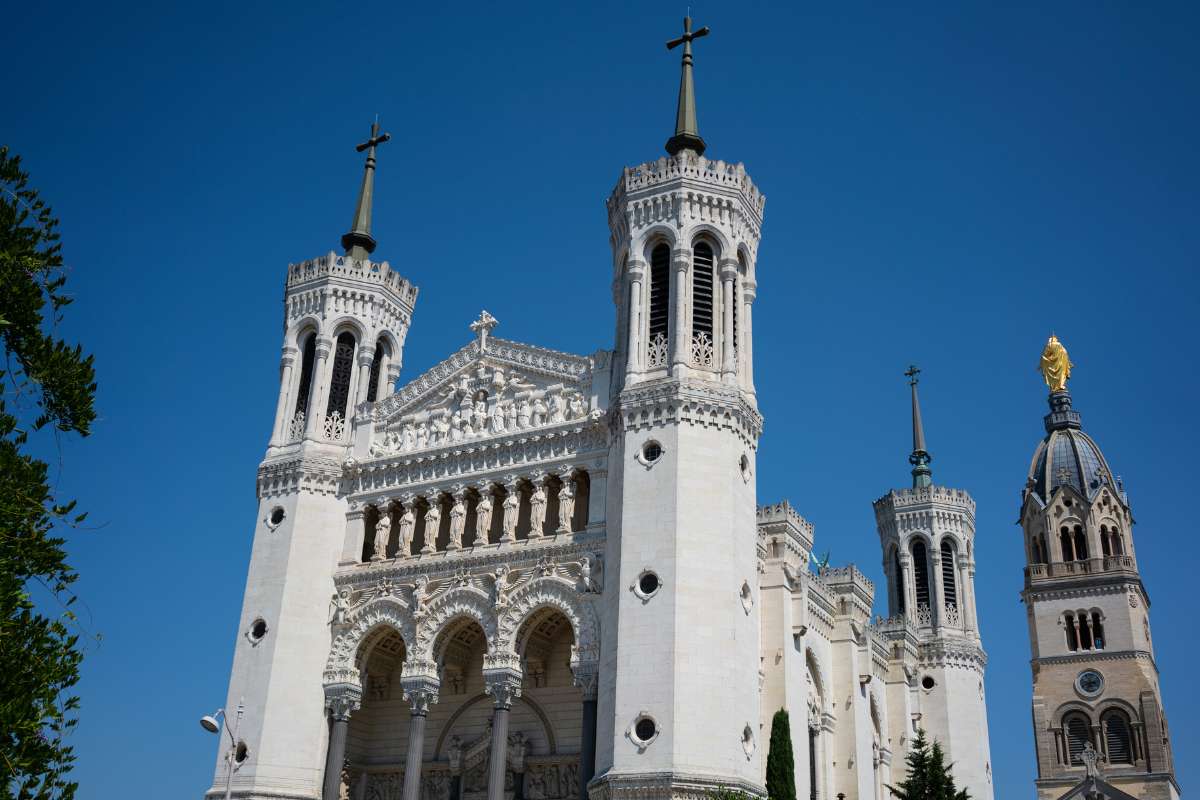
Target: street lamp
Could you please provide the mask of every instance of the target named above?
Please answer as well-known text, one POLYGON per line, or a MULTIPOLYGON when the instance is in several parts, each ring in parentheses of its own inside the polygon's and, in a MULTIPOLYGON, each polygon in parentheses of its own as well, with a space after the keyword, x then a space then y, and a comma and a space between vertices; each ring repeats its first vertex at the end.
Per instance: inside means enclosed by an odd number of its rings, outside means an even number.
MULTIPOLYGON (((237 733, 244 710, 244 700, 240 700, 237 709, 232 731, 227 724, 225 728, 229 734, 230 742, 229 751, 226 756, 227 764, 227 771, 225 793, 225 800, 230 800, 231 796, 232 776, 235 766, 238 747, 237 740, 237 733)), ((218 718, 223 718, 228 723, 227 715, 224 709, 218 709, 214 714, 201 717, 200 724, 204 729, 219 736, 221 727, 218 718)))

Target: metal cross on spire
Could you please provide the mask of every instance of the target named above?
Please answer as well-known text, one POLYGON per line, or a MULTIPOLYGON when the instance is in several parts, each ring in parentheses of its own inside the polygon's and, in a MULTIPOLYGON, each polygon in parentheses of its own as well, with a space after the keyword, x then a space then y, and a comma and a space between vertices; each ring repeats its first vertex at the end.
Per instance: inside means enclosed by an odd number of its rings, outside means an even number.
POLYGON ((707 145, 698 133, 693 72, 692 41, 710 34, 710 29, 706 26, 692 32, 692 21, 690 14, 684 18, 683 35, 666 43, 669 51, 683 44, 682 71, 678 102, 675 134, 666 142, 666 150, 672 156, 685 149, 691 150, 702 155, 707 145))
POLYGON ((351 230, 342 236, 341 241, 348 257, 356 259, 365 259, 375 250, 376 242, 370 233, 373 196, 374 173, 376 166, 376 146, 390 140, 390 133, 379 133, 378 117, 371 126, 370 139, 356 146, 356 152, 367 151, 365 169, 355 214, 351 230))
POLYGON ((913 435, 913 451, 909 457, 909 461, 913 466, 912 474, 914 488, 924 488, 932 485, 931 471, 929 464, 932 458, 926 449, 925 439, 917 389, 919 381, 918 376, 921 371, 916 365, 910 365, 904 375, 909 378, 909 384, 911 388, 913 435))

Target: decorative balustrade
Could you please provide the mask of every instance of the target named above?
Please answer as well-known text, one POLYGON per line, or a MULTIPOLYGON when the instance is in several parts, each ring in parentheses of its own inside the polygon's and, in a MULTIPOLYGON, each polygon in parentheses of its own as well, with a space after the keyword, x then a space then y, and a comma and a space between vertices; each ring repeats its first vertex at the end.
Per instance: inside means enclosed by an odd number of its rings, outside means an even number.
POLYGON ((931 627, 933 623, 931 606, 927 603, 919 603, 916 608, 916 618, 918 626, 923 627, 931 627))
POLYGON ((1136 566, 1132 557, 1127 555, 1116 555, 1112 556, 1105 556, 1103 562, 1105 570, 1136 570, 1136 566))
POLYGON ((665 334, 661 333, 656 333, 649 343, 646 363, 648 368, 655 368, 667 366, 668 361, 668 340, 665 334))
POLYGON ((942 624, 951 627, 961 627, 962 625, 959 607, 956 603, 945 603, 944 616, 942 624))
POLYGON ((709 368, 714 367, 714 346, 711 334, 704 332, 694 332, 692 337, 691 354, 691 362, 693 366, 709 368))
POLYGON ((1024 569, 1027 579, 1057 578, 1087 575, 1102 571, 1125 570, 1133 571, 1137 569, 1133 557, 1126 555, 1116 555, 1097 558, 1046 564, 1031 564, 1024 569))
POLYGON ((416 299, 418 289, 399 274, 392 270, 388 262, 374 262, 364 259, 353 259, 331 252, 326 255, 295 264, 290 264, 288 268, 287 286, 291 287, 320 277, 338 276, 376 283, 394 290, 411 305, 416 299))
POLYGON ((323 423, 322 430, 325 440, 337 443, 345 443, 348 433, 346 424, 346 420, 340 412, 335 411, 326 417, 323 423))
POLYGON ((301 410, 296 412, 289 425, 287 437, 287 442, 297 442, 303 439, 305 434, 306 420, 305 412, 301 410))

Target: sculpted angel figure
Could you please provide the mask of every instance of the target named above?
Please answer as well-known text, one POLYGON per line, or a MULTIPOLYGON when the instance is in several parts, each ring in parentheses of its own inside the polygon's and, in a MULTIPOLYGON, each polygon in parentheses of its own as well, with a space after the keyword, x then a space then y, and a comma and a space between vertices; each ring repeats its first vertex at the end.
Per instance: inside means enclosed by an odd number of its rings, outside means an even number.
POLYGON ((482 486, 479 490, 480 497, 476 507, 476 533, 475 538, 476 542, 482 544, 487 542, 492 523, 493 506, 491 490, 491 486, 482 486))
POLYGON ((345 623, 347 614, 350 607, 350 593, 349 589, 344 589, 339 593, 334 593, 331 599, 329 611, 329 618, 328 623, 332 625, 340 625, 345 623))
POLYGON ((583 593, 593 593, 599 591, 599 585, 597 579, 592 575, 595 570, 592 557, 587 555, 582 555, 580 562, 580 588, 583 593))
POLYGON ((415 515, 413 509, 413 503, 410 499, 405 505, 404 513, 401 515, 399 523, 399 536, 398 555, 406 556, 411 554, 411 548, 415 526, 415 515))
POLYGON ((428 587, 429 581, 427 577, 422 575, 416 578, 412 591, 412 612, 414 619, 425 615, 426 610, 426 606, 431 595, 428 587))
POLYGON ((1049 338, 1041 356, 1039 368, 1047 385, 1052 392, 1065 391, 1066 387, 1073 365, 1069 360, 1067 351, 1053 333, 1049 338))
POLYGON ((570 398, 569 405, 569 419, 578 419, 583 417, 586 412, 586 405, 583 396, 579 394, 575 394, 570 398))
POLYGON ((509 586, 509 568, 502 564, 497 567, 493 577, 493 602, 496 608, 501 608, 507 604, 507 593, 509 586))
POLYGON ((570 533, 572 529, 572 521, 575 505, 575 498, 573 481, 569 477, 564 479, 559 494, 559 518, 558 533, 570 533))
POLYGON ((505 541, 511 541, 515 540, 515 534, 519 510, 519 495, 514 487, 507 494, 502 504, 503 512, 503 534, 502 539, 505 541))
POLYGON ((448 549, 461 549, 467 511, 462 493, 455 496, 450 512, 449 538, 448 549))
POLYGON ((539 481, 534 486, 530 499, 530 525, 529 538, 537 538, 542 536, 547 513, 547 495, 542 485, 539 481))
POLYGON ((390 513, 385 503, 379 510, 379 515, 375 527, 372 561, 380 561, 386 559, 386 551, 389 543, 392 521, 390 513))

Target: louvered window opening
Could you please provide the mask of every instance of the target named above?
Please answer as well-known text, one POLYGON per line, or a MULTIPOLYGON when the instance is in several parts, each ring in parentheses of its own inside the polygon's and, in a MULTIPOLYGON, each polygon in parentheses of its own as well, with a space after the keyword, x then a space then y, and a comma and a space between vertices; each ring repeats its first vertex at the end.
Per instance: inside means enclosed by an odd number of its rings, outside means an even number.
POLYGON ((1109 711, 1102 718, 1108 761, 1115 764, 1133 764, 1132 746, 1129 722, 1124 713, 1117 711, 1109 711))
POLYGON ((649 316, 649 337, 652 342, 659 333, 665 337, 669 336, 668 326, 670 302, 670 247, 664 243, 654 247, 651 257, 649 316))
POLYGON ((1067 613, 1064 617, 1064 627, 1066 639, 1066 643, 1069 650, 1073 652, 1078 650, 1078 634, 1075 623, 1075 618, 1073 614, 1067 613))
POLYGON ((956 580, 955 554, 953 546, 948 542, 942 542, 941 547, 941 568, 945 603, 949 606, 958 606, 956 580))
POLYGON ((336 412, 345 418, 351 381, 355 341, 352 334, 344 332, 337 339, 331 376, 329 401, 326 413, 328 417, 336 412))
POLYGON ((926 548, 923 542, 918 541, 913 544, 912 553, 914 565, 916 602, 919 606, 924 605, 928 607, 930 603, 928 564, 926 548))
POLYGON ((304 344, 301 365, 300 378, 296 403, 295 412, 307 414, 310 397, 315 356, 315 334, 310 334, 304 344))
POLYGON ((897 613, 904 614, 906 610, 906 597, 904 576, 899 557, 899 550, 893 551, 893 570, 895 578, 895 583, 897 595, 896 604, 897 613))
POLYGON ((713 333, 714 289, 713 271, 714 263, 714 255, 711 246, 705 242, 698 242, 693 249, 692 316, 692 333, 706 333, 711 337, 713 333))
POLYGON ((377 397, 381 366, 384 353, 383 344, 378 342, 370 370, 368 392, 367 400, 371 402, 375 401, 377 397))
POLYGON ((1081 754, 1091 740, 1089 720, 1080 715, 1068 717, 1064 725, 1070 765, 1083 765, 1081 754))

